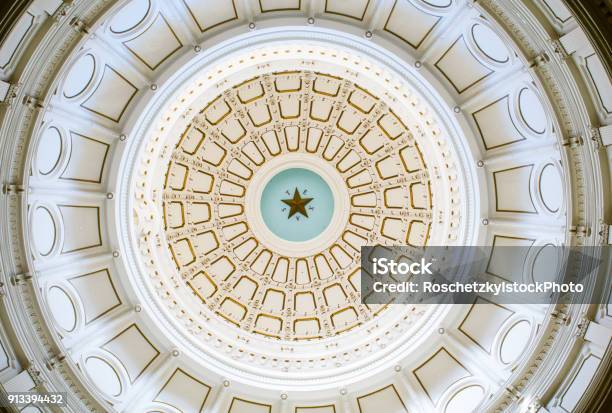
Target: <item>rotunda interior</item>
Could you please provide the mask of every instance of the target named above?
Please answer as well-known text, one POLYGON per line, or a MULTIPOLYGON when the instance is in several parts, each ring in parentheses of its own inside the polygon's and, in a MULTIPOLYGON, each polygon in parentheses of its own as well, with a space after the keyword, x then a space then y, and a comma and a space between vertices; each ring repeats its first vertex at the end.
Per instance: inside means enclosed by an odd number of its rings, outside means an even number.
POLYGON ((18 0, 5 6, 0 29, 0 404, 11 412, 308 413, 605 412, 612 387, 612 259, 610 255, 612 215, 612 79, 609 26, 612 13, 605 1, 517 0, 18 0), (487 261, 486 273, 502 282, 545 279, 542 256, 557 247, 592 248, 599 260, 581 301, 543 303, 499 302, 478 295, 471 304, 367 302, 363 296, 362 246, 406 247, 418 252, 428 247, 520 248, 526 252, 519 267, 500 259, 487 261), (14 394, 61 395, 63 404, 11 402, 14 394))

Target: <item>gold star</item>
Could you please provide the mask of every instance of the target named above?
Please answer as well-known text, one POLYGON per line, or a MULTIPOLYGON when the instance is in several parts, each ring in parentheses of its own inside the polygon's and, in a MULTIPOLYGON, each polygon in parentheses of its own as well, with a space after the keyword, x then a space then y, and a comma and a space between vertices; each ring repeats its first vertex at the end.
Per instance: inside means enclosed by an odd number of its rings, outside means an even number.
POLYGON ((310 202, 311 202, 313 198, 302 198, 296 186, 293 197, 292 199, 284 199, 281 201, 290 207, 288 219, 297 213, 299 213, 308 218, 308 215, 305 206, 310 202))

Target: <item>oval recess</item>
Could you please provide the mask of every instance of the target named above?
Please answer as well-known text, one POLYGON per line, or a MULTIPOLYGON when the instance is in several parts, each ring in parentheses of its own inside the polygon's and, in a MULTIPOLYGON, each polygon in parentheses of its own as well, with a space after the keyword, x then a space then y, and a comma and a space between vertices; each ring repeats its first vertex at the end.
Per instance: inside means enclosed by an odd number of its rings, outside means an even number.
POLYGON ((74 303, 68 294, 64 290, 57 286, 53 286, 48 290, 47 299, 48 305, 55 320, 60 327, 66 331, 70 332, 75 329, 77 320, 76 311, 74 303))
POLYGON ((476 24, 471 27, 472 36, 476 45, 484 55, 495 62, 500 63, 507 63, 511 57, 505 44, 499 36, 489 27, 483 24, 476 24))
POLYGON ((447 8, 452 4, 452 0, 420 0, 424 3, 430 6, 437 8, 447 8))
POLYGON ((35 247, 39 254, 43 256, 46 256, 50 254, 56 242, 57 236, 57 230, 52 216, 49 210, 44 207, 37 207, 33 215, 32 222, 32 234, 35 247))
POLYGON ((60 160, 62 148, 63 147, 61 134, 56 127, 49 127, 44 131, 38 144, 36 155, 36 164, 38 171, 41 175, 48 175, 56 168, 60 160))
POLYGON ((104 393, 109 396, 116 397, 120 395, 122 390, 122 385, 118 374, 114 368, 106 361, 99 357, 91 356, 85 360, 85 367, 88 375, 95 385, 104 393))
POLYGON ((527 127, 534 133, 540 135, 546 131, 547 121, 546 113, 542 105, 540 100, 533 90, 527 87, 525 87, 520 90, 518 98, 518 105, 520 116, 527 127))
POLYGON ((148 14, 151 6, 150 0, 132 0, 120 9, 113 17, 110 24, 110 31, 115 34, 119 34, 127 32, 133 29, 141 23, 148 14))
POLYGON ((484 396, 485 392, 483 387, 479 385, 471 385, 456 392, 450 399, 445 408, 445 413, 465 412, 466 413, 473 412, 481 402, 484 396))
POLYGON ((558 169, 551 163, 547 163, 541 171, 538 184, 540 196, 545 207, 550 212, 555 213, 559 211, 563 202, 563 189, 561 176, 558 169))
POLYGON ((522 320, 513 325, 505 334, 501 341, 500 348, 500 359, 505 364, 511 364, 519 358, 526 346, 529 340, 531 331, 531 325, 527 320, 522 320))
POLYGON ((38 407, 29 405, 31 406, 28 406, 19 412, 22 413, 42 413, 42 411, 38 407))
POLYGON ((94 75, 96 64, 95 58, 92 54, 88 53, 77 59, 68 73, 63 88, 64 89, 63 93, 66 98, 73 98, 83 93, 92 81, 94 75))
POLYGON ((559 261, 560 257, 556 247, 552 244, 546 244, 537 251, 532 266, 532 277, 535 282, 541 282, 554 281, 557 277, 556 273, 559 267, 559 261))

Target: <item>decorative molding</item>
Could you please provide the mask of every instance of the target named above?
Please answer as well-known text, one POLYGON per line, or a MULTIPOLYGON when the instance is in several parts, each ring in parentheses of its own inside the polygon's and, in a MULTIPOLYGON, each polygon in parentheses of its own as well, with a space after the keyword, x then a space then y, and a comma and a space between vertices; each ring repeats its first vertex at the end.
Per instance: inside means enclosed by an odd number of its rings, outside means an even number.
MULTIPOLYGON (((36 134, 45 115, 51 111, 56 76, 62 74, 62 66, 83 41, 92 39, 105 12, 113 7, 112 2, 96 1, 77 1, 63 4, 54 14, 52 24, 47 25, 28 46, 32 52, 27 61, 20 63, 19 82, 9 88, 9 100, 2 106, 2 127, 0 131, 0 178, 4 184, 0 204, 0 236, 7 240, 0 245, 1 261, 0 295, 15 339, 13 344, 19 346, 20 362, 28 362, 41 390, 61 390, 70 392, 69 409, 75 411, 106 411, 111 408, 87 383, 68 352, 63 351, 62 337, 55 331, 38 294, 44 279, 38 276, 26 247, 30 241, 23 229, 23 216, 30 194, 28 167, 36 134), (8 274, 17 274, 14 286, 8 285, 8 274)), ((472 5, 500 24, 510 34, 532 66, 527 72, 536 75, 538 88, 547 91, 547 107, 555 116, 555 133, 559 145, 568 147, 562 155, 571 195, 568 214, 577 225, 567 228, 567 243, 588 244, 607 240, 610 231, 601 214, 609 199, 603 197, 605 142, 593 129, 583 99, 588 97, 580 91, 568 66, 573 64, 554 41, 550 42, 539 24, 518 1, 496 2, 492 0, 482 0, 472 5)), ((497 394, 485 405, 493 409, 514 410, 520 395, 552 394, 554 390, 547 379, 564 374, 563 363, 581 343, 571 333, 582 330, 577 307, 561 305, 548 314, 540 327, 538 342, 529 348, 529 357, 511 373, 505 394, 497 394)), ((163 246, 163 238, 143 236, 140 248, 163 246)), ((392 341, 384 339, 380 347, 362 347, 355 357, 367 357, 368 351, 383 351, 382 344, 389 346, 392 341)), ((412 319, 403 319, 396 327, 402 331, 408 330, 418 317, 425 316, 421 311, 412 319)), ((357 229, 358 233, 370 240, 381 240, 377 230, 357 229)), ((179 319, 186 329, 197 331, 198 325, 182 315, 179 319)), ((265 368, 282 370, 284 359, 277 361, 268 360, 265 368)), ((343 353, 329 351, 330 360, 343 359, 343 353)), ((390 145, 382 148, 375 161, 382 161, 390 145)), ((282 355, 299 353, 295 346, 289 345, 282 355)), ((153 193, 152 200, 159 203, 164 197, 159 193, 153 193)), ((147 209, 138 218, 153 225, 147 218, 147 209)), ((115 260, 115 265, 123 266, 123 254, 115 260)), ((129 132, 129 118, 121 128, 129 132)), ((353 390, 362 384, 351 385, 351 395, 356 394, 353 390)), ((216 135, 215 141, 222 142, 225 138, 216 135)), ((433 171, 431 180, 442 172, 433 171)), ((371 8, 376 8, 377 2, 372 0, 371 8)), ((338 271, 343 278, 349 272, 338 271)), ((538 405, 547 403, 538 397, 538 405)), ((231 289, 233 285, 227 284, 221 287, 231 289)), ((381 214, 381 208, 375 208, 376 214, 381 214)), ((430 179, 428 174, 417 179, 430 179)), ((136 97, 130 107, 136 107, 136 97)), ((245 336, 241 342, 253 339, 245 336)), ((357 166, 347 169, 353 173, 357 166)), ((273 26, 274 14, 269 18, 273 26)), ((132 114, 127 110, 126 119, 132 114)))

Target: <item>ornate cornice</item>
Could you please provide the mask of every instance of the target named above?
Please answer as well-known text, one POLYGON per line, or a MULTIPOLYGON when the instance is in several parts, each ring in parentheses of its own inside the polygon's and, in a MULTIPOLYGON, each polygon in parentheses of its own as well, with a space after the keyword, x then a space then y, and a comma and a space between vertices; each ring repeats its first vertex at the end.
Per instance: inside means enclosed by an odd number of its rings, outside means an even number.
MULTIPOLYGON (((89 392, 78 377, 76 366, 68 360, 54 363, 50 369, 46 365, 58 353, 57 338, 51 330, 37 298, 38 290, 35 279, 9 286, 9 279, 15 275, 24 273, 29 266, 27 262, 31 258, 24 247, 23 226, 20 213, 21 195, 18 191, 8 191, 0 197, 0 237, 11 242, 3 242, 0 247, 2 270, 7 291, 2 304, 11 320, 12 335, 16 338, 15 347, 21 367, 34 368, 39 374, 39 387, 48 391, 67 391, 69 395, 68 405, 75 411, 89 410, 95 412, 107 411, 106 407, 89 392)), ((109 4, 107 0, 78 2, 62 5, 53 17, 54 21, 48 28, 47 32, 38 36, 38 46, 18 73, 13 74, 18 86, 13 89, 15 95, 12 104, 5 108, 0 135, 0 163, 10 167, 0 169, 0 180, 8 186, 21 187, 27 184, 27 172, 26 166, 27 148, 40 121, 40 110, 46 103, 53 92, 53 83, 60 68, 82 39, 81 35, 70 27, 70 21, 76 15, 88 21, 96 21, 107 11, 109 4)))
MULTIPOLYGON (((23 197, 28 189, 30 157, 28 148, 39 130, 43 111, 48 109, 62 66, 102 20, 105 13, 114 3, 108 0, 65 3, 56 14, 47 31, 36 38, 38 43, 28 61, 15 75, 16 83, 11 87, 15 95, 10 104, 3 108, 0 136, 0 177, 5 190, 0 196, 0 239, 9 241, 0 245, 1 264, 0 298, 10 322, 20 365, 37 373, 40 389, 66 389, 72 395, 69 407, 75 411, 104 411, 110 408, 91 388, 69 355, 65 356, 61 340, 52 328, 48 311, 41 303, 37 280, 30 272, 34 267, 28 245, 23 197)), ((584 95, 576 84, 569 62, 557 43, 549 39, 542 27, 526 10, 519 0, 505 1, 482 0, 477 3, 513 37, 528 61, 529 72, 535 76, 539 87, 546 92, 556 118, 555 125, 558 135, 558 147, 564 149, 561 155, 567 178, 566 187, 573 191, 566 224, 580 229, 569 235, 566 243, 584 245, 600 242, 597 229, 604 220, 606 209, 603 180, 605 157, 590 138, 592 123, 584 102, 584 95)), ((581 343, 585 316, 592 315, 593 307, 561 304, 549 311, 538 342, 527 350, 534 352, 516 370, 505 385, 508 390, 487 404, 488 410, 513 410, 525 394, 537 395, 536 405, 548 398, 557 385, 553 380, 568 369, 576 350, 581 343)), ((155 248, 158 238, 144 241, 143 247, 155 248)), ((593 397, 591 406, 597 404, 595 387, 586 398, 593 397)), ((609 59, 602 59, 610 73, 609 59)), ((609 353, 604 361, 607 367, 611 361, 609 353)))

